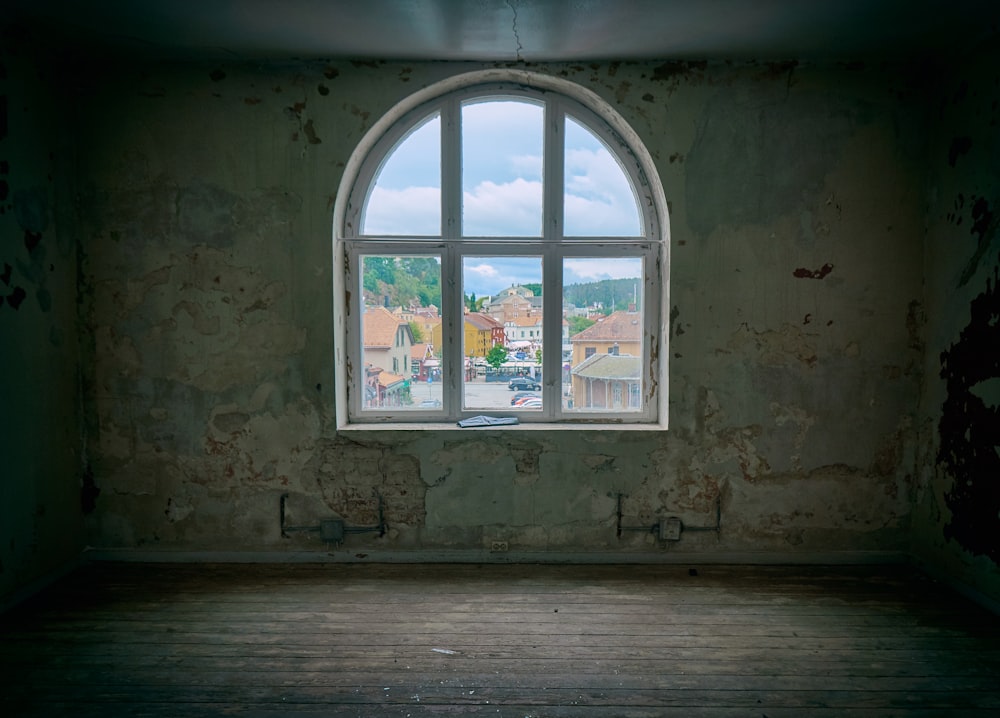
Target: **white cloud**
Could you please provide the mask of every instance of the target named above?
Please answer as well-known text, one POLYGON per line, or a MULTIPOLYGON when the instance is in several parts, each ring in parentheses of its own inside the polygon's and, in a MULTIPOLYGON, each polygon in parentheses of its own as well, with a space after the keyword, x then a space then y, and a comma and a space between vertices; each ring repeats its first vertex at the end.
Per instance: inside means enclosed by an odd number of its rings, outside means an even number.
POLYGON ((510 166, 520 177, 539 180, 542 178, 543 160, 541 156, 536 154, 526 154, 509 157, 510 166))
MULTIPOLYGON (((592 149, 568 149, 566 157, 565 232, 568 236, 633 236, 641 234, 640 213, 630 184, 622 168, 605 147, 592 149)), ((527 178, 541 172, 541 157, 530 154, 519 154, 508 159, 522 175, 509 181, 501 181, 497 178, 481 181, 463 195, 465 235, 474 236, 540 236, 542 229, 542 206, 543 188, 540 180, 527 178)), ((412 186, 393 190, 378 184, 372 192, 365 218, 364 233, 396 235, 438 235, 440 231, 440 188, 432 186, 412 186)))
POLYGON ((596 281, 605 279, 642 278, 642 258, 614 258, 602 257, 600 258, 568 258, 564 260, 564 284, 568 285, 575 283, 596 281))
POLYGON ((436 187, 409 187, 400 190, 388 189, 377 186, 372 190, 366 209, 362 233, 370 235, 424 235, 439 236, 441 232, 440 207, 440 189, 436 187))
POLYGON ((519 178, 514 181, 500 184, 488 181, 480 183, 470 192, 464 193, 464 234, 474 236, 542 236, 542 183, 519 178))
POLYGON ((567 151, 566 159, 565 234, 572 236, 635 236, 641 234, 638 207, 630 184, 622 168, 610 153, 602 147, 598 150, 572 149, 567 151))
POLYGON ((480 282, 486 282, 494 280, 500 276, 500 272, 492 264, 478 264, 474 265, 466 263, 463 268, 466 278, 466 282, 474 285, 480 282))

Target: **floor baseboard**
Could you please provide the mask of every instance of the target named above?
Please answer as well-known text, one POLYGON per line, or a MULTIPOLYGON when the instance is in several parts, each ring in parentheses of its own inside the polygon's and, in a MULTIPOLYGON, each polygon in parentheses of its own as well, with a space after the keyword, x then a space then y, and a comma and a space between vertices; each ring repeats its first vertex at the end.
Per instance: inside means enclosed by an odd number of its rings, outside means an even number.
POLYGON ((710 564, 801 565, 895 564, 910 563, 909 554, 898 551, 765 552, 638 552, 630 553, 608 552, 491 552, 486 550, 394 551, 361 550, 299 551, 201 551, 106 549, 90 548, 84 554, 84 559, 92 561, 203 563, 484 563, 511 564, 710 564))

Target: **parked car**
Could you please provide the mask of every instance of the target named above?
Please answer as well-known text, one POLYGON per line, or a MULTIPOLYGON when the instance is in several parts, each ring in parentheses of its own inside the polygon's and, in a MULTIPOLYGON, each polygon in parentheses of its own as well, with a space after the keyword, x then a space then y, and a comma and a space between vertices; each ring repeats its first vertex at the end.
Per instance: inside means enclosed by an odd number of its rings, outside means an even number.
POLYGON ((529 377, 514 377, 508 383, 508 388, 512 391, 538 390, 542 387, 539 383, 529 377))
POLYGON ((528 396, 518 400, 513 406, 513 408, 520 409, 535 409, 535 408, 539 409, 543 407, 542 398, 535 396, 528 396))
POLYGON ((538 395, 532 392, 525 392, 524 391, 515 393, 511 399, 510 404, 515 405, 523 399, 528 398, 538 398, 538 395))
POLYGON ((421 401, 418 405, 419 408, 439 408, 443 405, 441 400, 432 398, 433 399, 426 399, 421 401))

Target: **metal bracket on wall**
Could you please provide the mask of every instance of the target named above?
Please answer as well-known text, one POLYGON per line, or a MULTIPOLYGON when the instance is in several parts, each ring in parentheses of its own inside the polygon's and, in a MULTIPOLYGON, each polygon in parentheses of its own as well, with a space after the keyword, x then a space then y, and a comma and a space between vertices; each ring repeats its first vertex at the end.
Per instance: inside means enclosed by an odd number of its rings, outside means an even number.
POLYGON ((717 535, 721 533, 721 492, 716 498, 715 502, 716 514, 715 526, 689 526, 682 523, 681 527, 683 531, 711 531, 716 533, 717 535))
POLYGON ((286 523, 286 503, 289 493, 282 494, 279 501, 281 538, 290 538, 290 533, 299 532, 319 532, 322 541, 330 543, 342 543, 346 534, 355 533, 378 532, 380 537, 385 535, 386 529, 384 514, 383 500, 379 492, 373 492, 377 500, 378 524, 371 526, 347 526, 345 520, 341 518, 322 519, 319 525, 309 526, 291 526, 286 523))
POLYGON ((623 494, 619 493, 617 497, 617 536, 621 538, 623 531, 632 531, 647 532, 657 534, 658 539, 662 541, 679 541, 683 531, 715 531, 718 535, 721 531, 721 493, 715 499, 716 516, 715 526, 686 526, 678 516, 660 518, 653 526, 625 526, 622 522, 622 504, 623 494))

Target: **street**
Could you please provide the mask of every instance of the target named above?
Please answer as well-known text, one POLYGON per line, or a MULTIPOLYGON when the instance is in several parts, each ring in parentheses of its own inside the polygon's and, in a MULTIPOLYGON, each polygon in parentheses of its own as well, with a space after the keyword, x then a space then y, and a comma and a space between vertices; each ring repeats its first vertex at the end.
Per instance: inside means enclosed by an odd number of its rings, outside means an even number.
MULTIPOLYGON (((509 390, 506 382, 486 382, 481 378, 465 383, 465 408, 469 410, 497 411, 499 410, 510 411, 512 408, 510 403, 516 392, 509 390)), ((425 410, 430 407, 419 405, 426 400, 434 400, 441 401, 443 386, 441 382, 414 382, 411 386, 411 393, 414 403, 410 408, 425 410)), ((533 392, 541 397, 541 391, 533 392)), ((519 411, 531 411, 529 408, 519 411)))

